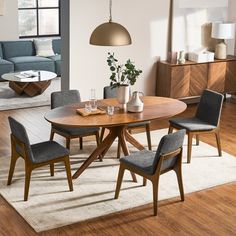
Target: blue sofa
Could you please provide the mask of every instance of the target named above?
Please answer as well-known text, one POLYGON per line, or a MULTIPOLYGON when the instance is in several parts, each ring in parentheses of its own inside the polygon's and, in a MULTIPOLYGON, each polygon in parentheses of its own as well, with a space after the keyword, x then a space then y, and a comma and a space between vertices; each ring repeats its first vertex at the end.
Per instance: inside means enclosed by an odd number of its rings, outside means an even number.
POLYGON ((60 46, 61 40, 59 39, 53 39, 52 42, 55 55, 50 57, 44 57, 36 56, 36 53, 33 41, 29 40, 5 41, 0 42, 0 81, 2 75, 6 73, 19 71, 30 70, 43 70, 55 72, 59 77, 61 74, 61 44, 60 46))

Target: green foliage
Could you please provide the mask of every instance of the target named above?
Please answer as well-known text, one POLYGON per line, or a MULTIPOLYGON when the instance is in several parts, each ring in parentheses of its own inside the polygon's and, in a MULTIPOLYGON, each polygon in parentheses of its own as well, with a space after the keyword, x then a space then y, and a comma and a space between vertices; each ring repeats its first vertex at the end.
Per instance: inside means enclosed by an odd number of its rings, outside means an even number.
POLYGON ((114 53, 108 53, 107 63, 110 69, 111 73, 110 80, 111 80, 110 84, 113 88, 122 85, 134 85, 138 77, 142 72, 142 70, 136 68, 133 62, 129 59, 127 61, 124 65, 120 65, 118 64, 118 60, 114 57, 114 53))

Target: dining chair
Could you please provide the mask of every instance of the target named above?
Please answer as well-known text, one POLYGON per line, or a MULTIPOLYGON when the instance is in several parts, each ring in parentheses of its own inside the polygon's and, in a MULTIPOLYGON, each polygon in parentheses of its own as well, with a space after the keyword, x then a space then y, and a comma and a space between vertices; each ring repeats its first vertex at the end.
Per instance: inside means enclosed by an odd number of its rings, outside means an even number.
POLYGON ((182 177, 182 148, 184 137, 186 132, 185 130, 181 130, 174 133, 163 136, 159 144, 156 153, 149 150, 144 150, 134 153, 129 156, 124 157, 120 159, 120 165, 115 194, 115 199, 118 199, 120 191, 122 181, 125 169, 142 176, 144 179, 143 184, 145 187, 147 178, 152 182, 153 192, 153 205, 154 215, 157 215, 158 197, 158 193, 159 179, 161 175, 172 170, 176 172, 178 182, 181 199, 181 201, 184 201, 184 191, 182 177))
POLYGON ((51 165, 58 162, 64 162, 65 167, 70 191, 73 191, 73 186, 72 181, 70 164, 69 157, 69 151, 58 143, 54 141, 47 141, 38 143, 31 145, 25 128, 24 126, 13 118, 8 116, 11 132, 11 160, 8 179, 7 185, 11 184, 17 159, 21 156, 25 162, 25 182, 24 197, 24 201, 28 200, 29 189, 31 176, 32 171, 37 168, 47 165, 50 165, 50 170, 51 176, 54 176, 54 168, 51 168, 51 165))
POLYGON ((216 138, 219 156, 222 156, 221 146, 220 139, 220 120, 223 101, 224 98, 222 94, 209 90, 204 90, 202 95, 196 112, 194 117, 188 118, 176 118, 169 120, 170 125, 169 126, 169 133, 172 133, 173 129, 186 129, 188 137, 187 161, 187 163, 191 163, 192 141, 193 136, 196 135, 196 144, 199 145, 199 135, 209 133, 214 133, 216 138))
MULTIPOLYGON (((84 148, 83 147, 83 137, 87 136, 96 135, 96 141, 98 146, 99 144, 99 128, 86 128, 66 127, 62 126, 53 124, 51 128, 50 140, 53 140, 54 136, 55 132, 56 133, 66 138, 66 146, 69 150, 70 148, 70 140, 75 138, 79 138, 80 142, 80 149, 84 148)), ((51 109, 54 109, 61 106, 73 104, 81 102, 80 94, 78 90, 69 90, 67 91, 61 91, 53 92, 51 95, 51 109)))
MULTIPOLYGON (((130 124, 127 125, 127 130, 131 133, 133 129, 136 129, 141 127, 145 127, 146 133, 147 138, 148 148, 150 151, 152 148, 151 142, 150 127, 150 121, 144 121, 146 122, 141 122, 130 124)), ((112 86, 105 86, 103 90, 103 97, 104 99, 111 98, 116 98, 117 96, 117 88, 112 88, 112 86)), ((121 146, 119 140, 118 141, 117 158, 121 157, 120 156, 120 154, 121 146)), ((102 128, 101 132, 101 136, 100 137, 102 141, 104 135, 105 129, 106 128, 102 128)))

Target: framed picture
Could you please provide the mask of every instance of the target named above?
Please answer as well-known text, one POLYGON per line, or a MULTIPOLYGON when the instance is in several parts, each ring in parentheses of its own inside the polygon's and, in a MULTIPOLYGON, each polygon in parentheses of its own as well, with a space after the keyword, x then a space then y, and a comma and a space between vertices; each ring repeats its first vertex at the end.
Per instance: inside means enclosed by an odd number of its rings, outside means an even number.
POLYGON ((1 17, 4 13, 4 0, 0 0, 0 15, 1 17))
POLYGON ((214 48, 215 40, 211 38, 211 23, 217 21, 227 21, 228 15, 228 0, 173 0, 172 23, 172 51, 182 51, 182 50, 186 52, 195 51, 214 48))

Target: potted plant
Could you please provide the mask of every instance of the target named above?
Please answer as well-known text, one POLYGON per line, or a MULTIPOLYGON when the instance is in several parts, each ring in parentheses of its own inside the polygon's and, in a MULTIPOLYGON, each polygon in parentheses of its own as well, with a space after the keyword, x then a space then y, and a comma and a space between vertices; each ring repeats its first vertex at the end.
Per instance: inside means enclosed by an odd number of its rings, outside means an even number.
POLYGON ((110 81, 111 79, 110 85, 112 88, 116 88, 117 90, 117 96, 119 103, 124 104, 128 103, 130 91, 129 90, 129 85, 134 85, 137 80, 138 76, 142 73, 142 70, 136 68, 133 62, 129 59, 127 60, 125 64, 118 64, 118 60, 115 58, 114 53, 108 53, 108 55, 107 62, 111 72, 110 81))

